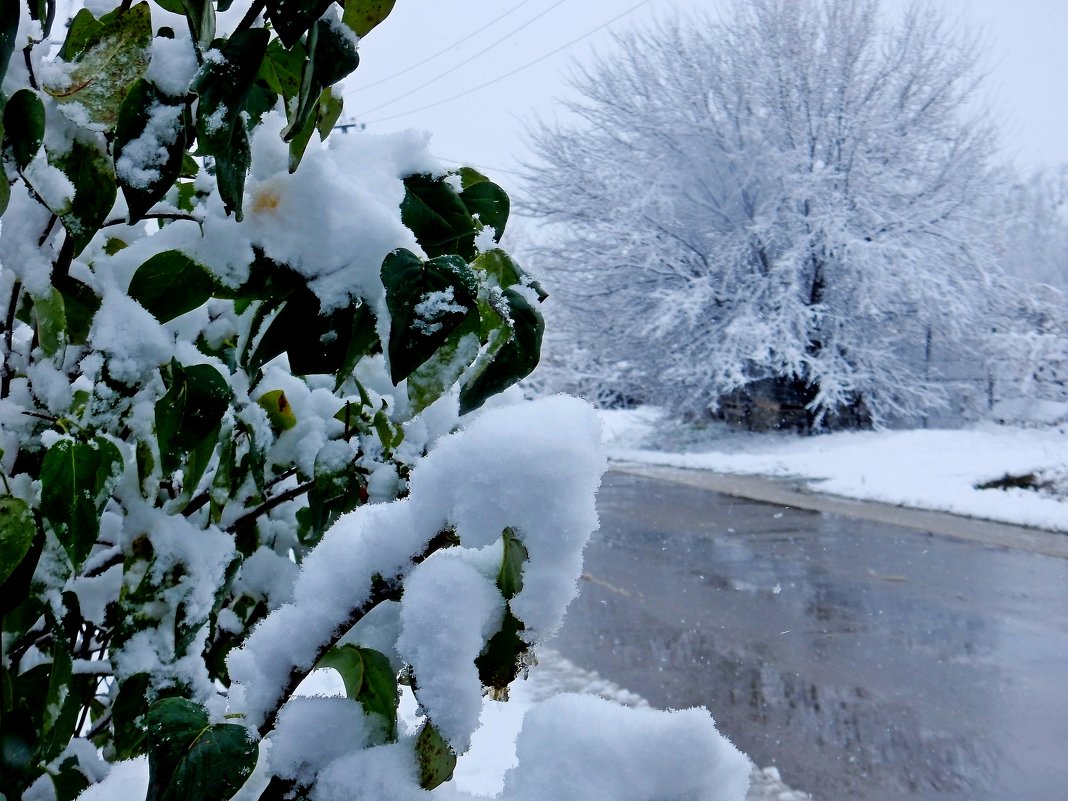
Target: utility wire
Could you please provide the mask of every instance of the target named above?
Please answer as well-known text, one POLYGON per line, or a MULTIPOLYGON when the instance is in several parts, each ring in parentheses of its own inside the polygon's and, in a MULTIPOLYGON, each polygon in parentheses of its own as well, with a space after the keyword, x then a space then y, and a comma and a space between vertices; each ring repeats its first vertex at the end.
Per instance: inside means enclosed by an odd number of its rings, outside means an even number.
POLYGON ((364 122, 367 126, 404 117, 440 106, 474 93, 502 81, 539 63, 576 44, 651 2, 653 0, 643 0, 597 27, 541 56, 489 81, 444 99, 404 112, 364 122))
POLYGON ((453 67, 439 74, 422 84, 385 102, 364 111, 364 113, 372 113, 418 92, 444 78, 475 60, 532 24, 569 0, 558 0, 531 19, 511 31, 489 45, 453 67))
POLYGON ((524 6, 528 5, 533 0, 522 0, 522 1, 477 29, 417 62, 401 70, 373 82, 359 86, 345 93, 346 96, 360 92, 390 81, 420 67, 460 45, 499 22, 524 6))

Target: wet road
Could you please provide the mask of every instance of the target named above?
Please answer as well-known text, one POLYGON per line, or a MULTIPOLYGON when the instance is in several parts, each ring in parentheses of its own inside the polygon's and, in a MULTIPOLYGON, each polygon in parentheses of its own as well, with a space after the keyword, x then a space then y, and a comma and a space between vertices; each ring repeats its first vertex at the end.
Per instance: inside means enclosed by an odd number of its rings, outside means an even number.
POLYGON ((707 706, 724 732, 759 765, 778 765, 786 781, 824 801, 1066 801, 1068 794, 1068 560, 941 537, 883 524, 733 498, 686 486, 620 473, 609 473, 598 497, 602 526, 586 553, 586 579, 554 646, 566 656, 665 707, 707 706))

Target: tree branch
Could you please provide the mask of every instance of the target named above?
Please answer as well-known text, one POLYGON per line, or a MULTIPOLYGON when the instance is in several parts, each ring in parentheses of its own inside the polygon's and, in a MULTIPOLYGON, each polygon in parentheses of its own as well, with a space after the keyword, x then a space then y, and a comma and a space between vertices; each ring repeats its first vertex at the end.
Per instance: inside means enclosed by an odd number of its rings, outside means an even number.
POLYGON ((267 500, 257 508, 250 511, 236 520, 228 527, 228 531, 235 533, 255 522, 255 520, 281 505, 309 492, 314 486, 314 481, 310 481, 281 493, 267 500))

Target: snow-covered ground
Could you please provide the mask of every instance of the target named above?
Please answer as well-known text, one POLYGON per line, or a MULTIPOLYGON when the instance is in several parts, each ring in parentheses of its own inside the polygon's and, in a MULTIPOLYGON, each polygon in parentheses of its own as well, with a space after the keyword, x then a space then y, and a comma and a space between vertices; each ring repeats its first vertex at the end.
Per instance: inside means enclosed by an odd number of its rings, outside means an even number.
POLYGON ((810 491, 955 514, 1068 533, 1068 427, 1031 428, 984 424, 957 430, 897 430, 844 432, 806 437, 790 433, 754 434, 734 431, 719 423, 699 429, 672 423, 654 408, 601 412, 609 456, 612 460, 732 473, 798 478, 810 491), (1038 488, 979 489, 986 482, 1030 475, 1038 488))

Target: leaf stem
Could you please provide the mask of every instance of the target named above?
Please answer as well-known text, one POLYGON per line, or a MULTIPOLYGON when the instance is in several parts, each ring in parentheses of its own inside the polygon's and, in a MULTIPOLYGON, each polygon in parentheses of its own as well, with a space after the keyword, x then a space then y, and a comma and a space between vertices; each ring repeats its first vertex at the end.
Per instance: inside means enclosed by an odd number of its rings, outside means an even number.
POLYGON ((7 397, 10 389, 10 384, 13 371, 9 362, 11 355, 13 330, 18 303, 22 287, 21 281, 16 279, 13 286, 5 323, 4 334, 4 362, 0 379, 0 399, 7 397))
POLYGON ((266 0, 256 0, 250 7, 248 11, 235 28, 234 33, 250 28, 259 16, 263 13, 266 8, 266 0))

